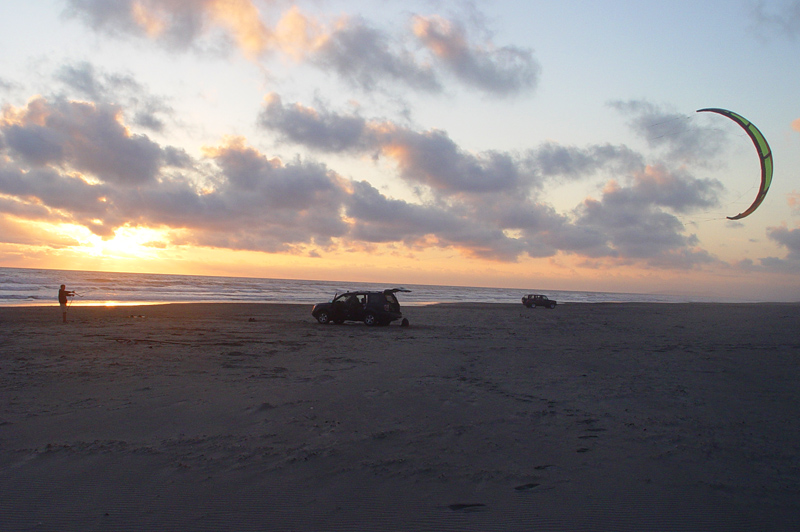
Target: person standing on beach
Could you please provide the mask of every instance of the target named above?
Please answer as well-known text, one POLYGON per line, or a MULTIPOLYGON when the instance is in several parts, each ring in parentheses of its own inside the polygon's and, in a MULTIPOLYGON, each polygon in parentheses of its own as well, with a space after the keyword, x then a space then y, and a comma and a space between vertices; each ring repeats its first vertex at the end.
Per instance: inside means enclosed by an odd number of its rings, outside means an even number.
POLYGON ((63 319, 63 323, 67 322, 68 297, 71 297, 75 295, 75 292, 66 290, 65 284, 62 284, 58 293, 58 298, 60 305, 62 313, 63 319))

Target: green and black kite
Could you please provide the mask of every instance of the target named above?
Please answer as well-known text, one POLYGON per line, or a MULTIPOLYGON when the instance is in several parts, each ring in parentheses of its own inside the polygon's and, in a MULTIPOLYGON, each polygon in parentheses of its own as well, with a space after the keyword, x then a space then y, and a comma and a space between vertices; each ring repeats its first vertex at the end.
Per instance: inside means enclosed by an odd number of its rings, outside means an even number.
POLYGON ((696 112, 712 112, 720 114, 729 118, 741 126, 747 133, 753 142, 760 158, 761 166, 761 185, 758 193, 753 203, 743 212, 735 216, 726 218, 732 220, 737 220, 746 217, 755 211, 765 198, 768 190, 771 184, 773 172, 773 162, 771 150, 764 136, 751 122, 740 115, 728 110, 716 108, 704 108, 696 112))

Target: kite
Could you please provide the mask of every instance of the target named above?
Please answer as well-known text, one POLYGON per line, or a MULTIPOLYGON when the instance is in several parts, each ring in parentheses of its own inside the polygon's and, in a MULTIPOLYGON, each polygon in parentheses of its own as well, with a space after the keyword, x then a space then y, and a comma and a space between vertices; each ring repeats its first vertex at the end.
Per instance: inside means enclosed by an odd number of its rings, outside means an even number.
POLYGON ((759 206, 765 198, 768 190, 771 184, 773 172, 773 160, 771 151, 766 139, 760 131, 751 122, 740 115, 728 110, 716 108, 705 108, 696 111, 699 112, 713 112, 724 116, 732 120, 742 127, 747 133, 753 142, 757 150, 761 164, 761 183, 758 194, 752 204, 744 212, 732 217, 726 217, 730 220, 737 220, 745 217, 753 213, 759 206))

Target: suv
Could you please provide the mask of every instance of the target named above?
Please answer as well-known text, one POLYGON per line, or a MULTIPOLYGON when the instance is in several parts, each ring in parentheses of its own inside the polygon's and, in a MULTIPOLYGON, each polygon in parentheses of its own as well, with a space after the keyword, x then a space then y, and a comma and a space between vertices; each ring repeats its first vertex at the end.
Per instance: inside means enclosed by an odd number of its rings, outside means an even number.
POLYGON ((557 302, 554 300, 550 300, 547 296, 539 294, 530 294, 522 297, 522 302, 525 306, 529 308, 534 307, 541 306, 552 309, 556 308, 557 302))
POLYGON ((399 303, 395 295, 398 292, 410 292, 410 290, 398 288, 381 291, 360 291, 337 294, 330 302, 315 304, 312 310, 312 316, 321 324, 335 323, 340 324, 346 321, 363 321, 367 326, 380 325, 387 325, 391 322, 402 318, 399 303))

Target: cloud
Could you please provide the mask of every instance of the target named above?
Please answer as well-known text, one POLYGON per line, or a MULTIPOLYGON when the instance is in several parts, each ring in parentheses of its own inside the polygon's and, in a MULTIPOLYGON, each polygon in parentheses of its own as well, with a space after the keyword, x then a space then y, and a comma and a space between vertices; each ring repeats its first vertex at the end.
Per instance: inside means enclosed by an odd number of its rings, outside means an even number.
MULTIPOLYGON (((114 230, 124 225, 137 225, 189 230, 184 242, 199 245, 277 252, 290 250, 296 244, 313 243, 327 245, 331 238, 345 235, 348 227, 341 215, 349 184, 322 165, 298 161, 288 164, 264 156, 246 145, 242 139, 230 139, 223 144, 206 149, 208 159, 215 167, 214 188, 200 187, 197 181, 184 174, 167 175, 164 171, 159 179, 142 184, 131 190, 117 182, 106 183, 90 182, 69 172, 49 167, 26 169, 12 163, 0 164, 0 195, 17 199, 2 205, 4 212, 41 221, 79 224, 104 237, 113 235, 114 230)), ((194 161, 195 168, 201 167, 201 161, 194 161)))
MULTIPOLYGON (((378 28, 363 17, 341 17, 328 24, 302 12, 296 5, 283 12, 274 24, 265 23, 262 14, 251 0, 120 0, 112 3, 102 0, 68 0, 67 14, 80 20, 99 33, 117 37, 126 36, 151 40, 171 49, 219 54, 238 50, 251 60, 262 61, 274 55, 313 65, 336 76, 351 86, 366 91, 393 91, 399 86, 429 93, 438 93, 444 89, 443 73, 448 72, 466 86, 498 97, 529 92, 537 86, 540 68, 531 51, 512 46, 496 47, 489 42, 479 45, 471 43, 462 25, 437 16, 413 16, 410 33, 403 24, 394 32, 378 28)), ((275 6, 265 4, 268 11, 278 10, 275 6)))
POLYGON ((663 165, 647 166, 643 155, 624 146, 594 145, 582 148, 549 142, 522 154, 509 152, 489 151, 475 154, 463 150, 443 130, 415 131, 387 121, 369 120, 357 115, 343 115, 324 109, 317 110, 298 104, 284 104, 278 95, 271 94, 266 98, 259 122, 262 127, 278 133, 281 138, 324 152, 379 153, 395 162, 402 177, 412 185, 424 185, 437 195, 448 196, 463 194, 504 194, 525 197, 543 185, 543 179, 565 178, 576 181, 603 172, 617 176, 628 176, 636 180, 635 190, 639 200, 683 213, 716 205, 722 186, 718 181, 696 179, 686 170, 671 172, 663 165))
POLYGON ((347 204, 347 213, 354 221, 350 237, 357 240, 371 242, 401 242, 411 249, 429 247, 455 248, 468 256, 497 260, 513 261, 526 251, 524 241, 508 238, 496 224, 465 209, 448 208, 438 205, 421 205, 387 198, 367 182, 357 182, 347 204))
POLYGON ((3 212, 39 221, 79 224, 105 238, 125 224, 190 230, 184 241, 196 244, 266 251, 286 251, 299 244, 327 245, 332 238, 346 235, 349 227, 342 217, 346 197, 350 194, 349 182, 318 163, 297 160, 287 164, 261 154, 237 137, 205 149, 206 160, 195 160, 183 150, 170 146, 163 147, 143 136, 131 134, 116 106, 63 100, 51 102, 39 96, 21 108, 7 107, 0 123, 0 137, 5 154, 0 154, 0 198, 4 198, 3 212))
POLYGON ((326 70, 335 72, 343 79, 352 85, 365 90, 372 90, 383 87, 385 83, 395 83, 400 82, 412 88, 428 92, 437 92, 442 88, 437 75, 430 66, 420 63, 412 53, 399 44, 393 44, 388 34, 371 27, 361 18, 343 20, 334 31, 323 39, 313 54, 309 54, 312 62, 326 70))
POLYGON ((155 179, 164 154, 160 147, 143 135, 131 134, 121 121, 121 109, 114 105, 60 100, 52 103, 41 97, 30 100, 25 108, 17 109, 7 108, 0 123, 0 130, 10 151, 21 160, 35 168, 47 165, 64 166, 92 175, 100 181, 131 185, 139 185, 155 179))
POLYGON ((767 230, 767 236, 769 238, 788 250, 790 259, 800 261, 800 229, 789 229, 783 225, 779 227, 772 227, 767 230))
POLYGON ((373 131, 382 153, 396 162, 402 177, 412 183, 426 185, 439 194, 448 195, 464 193, 491 193, 520 191, 525 183, 531 183, 535 177, 527 171, 524 161, 510 154, 496 151, 488 151, 477 154, 468 153, 459 147, 444 131, 436 130, 417 132, 391 125, 385 125, 373 131))
MULTIPOLYGON (((41 229, 7 216, 0 215, 0 242, 8 244, 19 244, 27 246, 46 246, 52 248, 61 248, 71 246, 78 245, 77 241, 71 238, 41 229)), ((0 213, 5 211, 2 200, 0 200, 0 213)))
POLYGON ((7 80, 2 77, 0 77, 0 92, 8 92, 12 90, 15 86, 15 84, 7 80))
POLYGON ((800 34, 800 0, 790 0, 777 7, 771 3, 769 9, 764 2, 759 2, 755 4, 752 16, 755 24, 755 28, 757 32, 764 36, 774 36, 776 33, 795 40, 800 34))
POLYGON ((342 115, 324 110, 319 111, 296 103, 284 107, 280 96, 274 92, 265 96, 263 108, 257 120, 260 126, 278 133, 283 140, 306 145, 313 149, 329 152, 338 152, 356 149, 361 150, 370 148, 362 144, 367 125, 364 119, 356 115, 342 115))
MULTIPOLYGON (((683 225, 675 216, 654 207, 651 201, 642 201, 639 192, 634 188, 622 187, 612 182, 604 192, 601 200, 587 199, 578 210, 576 225, 596 234, 605 235, 605 248, 594 246, 594 256, 601 256, 598 251, 612 257, 643 260, 653 266, 680 268, 688 268, 712 260, 706 252, 693 250, 697 244, 697 237, 685 235, 683 225)), ((591 250, 587 250, 587 255, 592 255, 591 250)))
POLYGON ((787 194, 787 203, 791 210, 796 213, 800 213, 800 192, 792 192, 787 194))
POLYGON ((370 120, 354 114, 344 115, 325 109, 314 109, 298 104, 285 104, 273 93, 266 99, 259 124, 282 138, 324 152, 377 153, 395 162, 399 176, 413 186, 423 186, 448 209, 442 212, 387 200, 371 188, 357 187, 362 194, 349 210, 356 223, 358 237, 376 241, 413 239, 435 235, 436 242, 470 248, 473 254, 511 260, 522 255, 549 256, 560 250, 588 256, 638 260, 684 268, 714 260, 697 248, 696 237, 684 235, 684 225, 671 213, 686 213, 716 206, 723 187, 717 180, 695 178, 685 167, 674 171, 662 163, 647 165, 644 156, 624 146, 593 145, 582 148, 546 143, 523 154, 489 151, 476 154, 464 151, 442 130, 417 131, 383 120, 370 120), (599 201, 591 199, 581 204, 572 220, 533 200, 536 190, 545 186, 545 180, 580 180, 601 173, 615 176, 599 201), (450 231, 451 224, 470 229, 471 239, 450 231), (360 218, 367 213, 386 213, 387 220, 360 218), (405 221, 394 220, 390 213, 407 214, 405 221))
POLYGON ((490 43, 480 46, 471 44, 462 25, 438 16, 414 16, 413 21, 413 32, 418 39, 433 55, 440 62, 462 82, 491 94, 503 96, 526 92, 535 88, 539 80, 541 68, 530 50, 509 46, 497 48, 490 43))
POLYGON ((426 91, 437 91, 441 88, 436 75, 429 67, 421 63, 398 41, 385 32, 372 27, 362 17, 342 18, 331 28, 304 14, 296 6, 286 11, 274 27, 269 27, 261 21, 260 13, 250 0, 199 0, 192 2, 181 0, 124 0, 112 3, 104 0, 70 0, 68 13, 84 21, 96 31, 113 35, 130 35, 154 40, 172 49, 189 50, 240 50, 249 58, 256 60, 269 54, 281 54, 296 60, 308 62, 335 74, 352 85, 368 90, 381 87, 385 81, 398 82, 426 91), (215 35, 217 44, 210 44, 215 35))
POLYGON ((315 243, 319 245, 329 245, 331 238, 344 236, 348 228, 341 215, 344 200, 348 193, 348 182, 322 165, 297 161, 286 164, 276 158, 268 158, 250 146, 242 138, 231 138, 219 146, 205 148, 206 156, 217 168, 215 189, 199 191, 190 182, 180 179, 169 180, 147 190, 141 204, 129 208, 140 208, 149 222, 192 229, 191 244, 275 252, 291 250, 295 245, 315 243))
POLYGON ((531 152, 531 156, 536 166, 544 176, 549 178, 564 177, 574 181, 603 170, 610 170, 616 173, 629 173, 643 170, 645 165, 644 159, 642 155, 624 146, 615 146, 610 144, 591 146, 584 148, 569 146, 564 146, 554 142, 542 143, 536 150, 531 152))
POLYGON ((693 115, 685 115, 665 110, 658 106, 647 101, 631 100, 610 102, 609 106, 630 117, 629 122, 630 127, 653 148, 665 150, 665 158, 695 164, 704 164, 720 153, 728 141, 728 137, 723 130, 718 127, 707 126, 693 115))
MULTIPOLYGON (((396 176, 418 192, 416 201, 388 197, 369 183, 347 179, 318 161, 296 158, 288 162, 260 151, 238 136, 204 148, 201 160, 174 146, 164 146, 132 131, 119 105, 36 96, 23 107, 6 107, 0 125, 0 211, 24 220, 82 225, 102 237, 111 237, 120 226, 141 226, 171 230, 171 240, 158 245, 189 245, 308 254, 316 248, 369 244, 399 244, 411 250, 436 247, 453 249, 466 256, 503 261, 552 256, 560 252, 582 256, 686 268, 709 261, 672 212, 681 213, 714 205, 720 186, 716 181, 695 179, 686 169, 673 170, 662 164, 647 165, 644 156, 624 146, 600 145, 573 147, 547 143, 525 152, 467 152, 443 130, 419 131, 387 121, 282 101, 279 95, 270 92, 264 100, 258 123, 287 142, 300 143, 321 153, 376 154, 395 163, 396 176), (546 185, 565 179, 577 180, 601 174, 614 177, 599 200, 587 199, 572 213, 562 214, 536 197, 546 185)), ((99 72, 83 64, 59 71, 59 79, 85 95, 104 99, 110 86, 135 86, 129 78, 99 72)))
POLYGON ((250 57, 256 57, 268 49, 272 34, 261 22, 258 10, 250 0, 119 0, 112 2, 105 0, 68 0, 67 14, 79 18, 97 32, 118 36, 125 35, 151 38, 172 49, 184 50, 193 48, 199 49, 203 42, 203 38, 216 35, 219 42, 212 47, 237 47, 250 57))
POLYGON ((800 118, 798 118, 791 123, 791 127, 796 131, 800 132, 800 118))
POLYGON ((526 183, 532 183, 535 177, 527 171, 525 158, 506 153, 490 151, 474 154, 464 152, 444 131, 436 130, 418 132, 384 121, 368 121, 356 115, 342 115, 323 110, 314 110, 298 104, 284 105, 275 94, 267 96, 259 122, 262 127, 276 132, 283 138, 322 151, 365 153, 379 153, 395 161, 403 178, 414 184, 426 185, 439 194, 448 195, 463 193, 497 192, 517 190, 526 183))
POLYGON ((782 248, 786 249, 787 253, 786 258, 772 257, 761 258, 760 263, 763 268, 769 271, 781 273, 795 274, 800 273, 800 228, 790 229, 785 226, 771 227, 767 229, 767 237, 782 248))
POLYGON ((665 209, 680 213, 716 206, 722 185, 715 180, 697 179, 682 170, 670 171, 663 166, 648 166, 643 170, 626 177, 627 185, 614 180, 608 182, 599 200, 587 198, 575 211, 574 227, 569 227, 561 232, 570 244, 570 249, 592 258, 607 257, 628 260, 642 260, 654 267, 687 268, 715 261, 708 253, 698 248, 699 243, 695 235, 685 235, 685 228, 679 219, 665 209))
POLYGON ((662 165, 645 167, 645 171, 634 175, 634 183, 630 190, 632 197, 635 201, 669 208, 678 213, 685 213, 717 206, 719 194, 723 188, 722 184, 718 181, 709 179, 696 179, 684 170, 670 171, 662 165))
POLYGON ((86 99, 95 102, 103 102, 118 105, 131 115, 134 124, 155 132, 163 132, 165 128, 165 117, 172 115, 172 109, 164 99, 155 97, 131 76, 104 72, 97 69, 90 63, 86 62, 63 65, 55 75, 56 80, 62 83, 70 95, 86 99))
POLYGON ((118 217, 113 208, 107 201, 107 196, 113 194, 114 190, 104 185, 91 185, 77 177, 63 174, 50 168, 40 169, 24 170, 11 164, 0 165, 0 194, 14 199, 3 203, 1 213, 13 215, 26 220, 56 223, 69 223, 85 226, 100 236, 109 236, 113 234, 114 226, 125 224, 125 217, 118 217), (101 219, 105 223, 97 223, 101 219))

